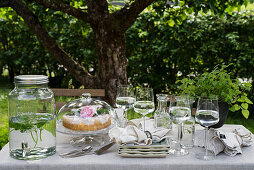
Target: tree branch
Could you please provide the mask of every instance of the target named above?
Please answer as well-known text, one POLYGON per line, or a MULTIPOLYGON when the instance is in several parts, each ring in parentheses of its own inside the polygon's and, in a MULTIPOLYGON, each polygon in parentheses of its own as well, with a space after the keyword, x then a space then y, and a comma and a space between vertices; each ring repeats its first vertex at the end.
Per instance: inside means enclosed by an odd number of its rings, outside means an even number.
POLYGON ((155 1, 156 0, 135 0, 130 6, 126 6, 121 9, 122 10, 116 11, 116 12, 112 14, 112 19, 113 17, 115 21, 113 22, 118 22, 118 24, 121 28, 124 32, 125 31, 131 26, 132 26, 135 21, 140 13, 147 7, 155 1))
POLYGON ((109 15, 108 4, 106 0, 87 0, 88 12, 88 13, 90 17, 92 21, 93 19, 93 22, 99 22, 105 18, 107 18, 109 15))
POLYGON ((62 48, 58 46, 57 42, 51 37, 50 36, 47 31, 43 28, 38 19, 22 1, 23 0, 11 0, 10 5, 24 20, 33 33, 35 33, 40 43, 56 60, 66 68, 68 69, 68 70, 76 79, 77 80, 83 84, 88 88, 92 88, 94 84, 95 80, 96 77, 95 77, 91 75, 86 71, 85 71, 83 67, 73 60, 62 48))
POLYGON ((80 9, 75 8, 71 6, 68 4, 64 3, 60 1, 50 0, 27 0, 29 1, 33 1, 38 3, 42 5, 47 8, 54 9, 52 10, 60 11, 73 16, 86 22, 89 22, 89 18, 90 18, 86 12, 84 12, 80 9))
POLYGON ((10 2, 9 1, 11 0, 1 0, 0 3, 0 7, 9 7, 10 6, 10 2))

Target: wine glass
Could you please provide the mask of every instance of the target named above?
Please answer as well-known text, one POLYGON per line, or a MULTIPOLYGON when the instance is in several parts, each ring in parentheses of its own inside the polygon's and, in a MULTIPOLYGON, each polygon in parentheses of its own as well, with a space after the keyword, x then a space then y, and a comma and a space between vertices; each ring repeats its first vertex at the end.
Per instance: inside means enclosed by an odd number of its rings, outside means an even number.
POLYGON ((200 153, 196 154, 196 157, 199 159, 206 160, 210 160, 215 158, 215 156, 212 152, 208 151, 208 136, 207 138, 208 131, 208 127, 213 125, 219 122, 219 110, 218 101, 217 97, 200 97, 198 101, 196 116, 195 118, 197 122, 201 125, 205 127, 205 153, 200 153))
POLYGON ((124 123, 123 127, 127 126, 128 121, 127 116, 127 110, 133 107, 135 100, 135 96, 133 88, 131 85, 120 85, 122 86, 118 86, 117 90, 116 103, 116 107, 119 108, 123 109, 124 113, 125 122, 124 123))
POLYGON ((171 151, 173 155, 178 156, 183 156, 188 154, 188 153, 185 149, 181 148, 181 143, 182 127, 183 121, 184 121, 190 118, 191 114, 191 112, 189 98, 188 96, 173 96, 175 95, 171 96, 169 112, 170 115, 172 120, 178 123, 178 137, 176 143, 176 147, 175 149, 171 151))
POLYGON ((136 101, 134 105, 134 108, 135 112, 142 114, 144 121, 143 130, 145 133, 145 115, 146 115, 154 111, 155 110, 154 99, 153 89, 151 88, 140 88, 136 90, 136 101))

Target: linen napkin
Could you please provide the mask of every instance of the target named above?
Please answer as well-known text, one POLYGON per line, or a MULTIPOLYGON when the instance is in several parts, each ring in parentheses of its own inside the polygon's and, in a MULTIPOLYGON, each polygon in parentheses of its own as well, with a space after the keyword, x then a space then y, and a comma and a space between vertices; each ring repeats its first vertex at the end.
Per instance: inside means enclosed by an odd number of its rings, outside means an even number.
POLYGON ((143 127, 144 120, 142 119, 135 119, 131 120, 128 122, 128 126, 124 128, 117 127, 113 128, 109 131, 109 137, 112 139, 110 140, 115 140, 118 144, 129 143, 133 143, 143 145, 148 145, 152 143, 153 142, 159 142, 164 139, 169 137, 171 129, 161 128, 155 128, 154 125, 154 120, 152 119, 146 118, 145 126, 145 130, 150 132, 152 136, 152 139, 147 138, 146 134, 141 130, 140 131, 140 127, 143 127))
POLYGON ((143 145, 149 145, 152 143, 152 139, 148 138, 147 137, 145 133, 136 127, 131 125, 128 125, 128 126, 124 128, 116 127, 112 128, 109 132, 109 136, 111 140, 115 140, 117 144, 130 144, 128 143, 143 145))
MULTIPOLYGON (((212 151, 216 155, 222 152, 230 156, 234 156, 239 153, 241 154, 242 152, 242 147, 244 146, 248 146, 252 145, 253 141, 252 137, 252 133, 246 129, 240 128, 236 129, 232 132, 226 133, 222 131, 217 129, 217 130, 211 128, 208 132, 208 150, 212 151)), ((204 137, 204 130, 196 133, 195 141, 195 145, 202 147, 204 147, 204 142, 205 144, 204 137)))
MULTIPOLYGON (((150 119, 147 117, 146 116, 145 125, 145 130, 150 132, 152 134, 152 138, 153 142, 160 142, 162 140, 171 136, 170 131, 171 133, 171 129, 167 129, 162 127, 156 128, 155 129, 154 123, 154 119, 150 119)), ((133 125, 137 127, 143 127, 144 123, 144 120, 142 119, 133 119, 128 122, 128 124, 133 125)))

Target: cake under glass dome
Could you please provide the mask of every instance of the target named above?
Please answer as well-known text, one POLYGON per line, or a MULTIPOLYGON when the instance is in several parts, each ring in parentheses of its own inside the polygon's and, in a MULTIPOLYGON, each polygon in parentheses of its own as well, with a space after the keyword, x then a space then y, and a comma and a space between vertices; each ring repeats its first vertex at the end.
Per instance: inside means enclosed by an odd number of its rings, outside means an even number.
POLYGON ((65 104, 58 112, 57 117, 56 130, 61 133, 72 135, 100 135, 107 134, 109 130, 113 127, 117 125, 115 113, 113 108, 108 104, 104 101, 97 99, 91 98, 91 94, 85 92, 80 99, 73 100, 65 104))

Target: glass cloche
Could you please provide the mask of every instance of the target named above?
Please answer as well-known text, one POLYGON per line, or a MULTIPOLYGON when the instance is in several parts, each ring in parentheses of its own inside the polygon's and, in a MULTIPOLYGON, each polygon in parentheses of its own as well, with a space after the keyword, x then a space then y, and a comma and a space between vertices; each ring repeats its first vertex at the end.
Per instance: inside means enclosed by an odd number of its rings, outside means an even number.
POLYGON ((101 100, 91 98, 91 93, 84 93, 80 99, 73 100, 65 104, 59 111, 57 115, 56 130, 62 133, 72 135, 100 135, 107 134, 109 130, 113 127, 117 125, 116 118, 114 110, 110 105, 105 102, 101 100))

